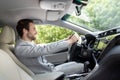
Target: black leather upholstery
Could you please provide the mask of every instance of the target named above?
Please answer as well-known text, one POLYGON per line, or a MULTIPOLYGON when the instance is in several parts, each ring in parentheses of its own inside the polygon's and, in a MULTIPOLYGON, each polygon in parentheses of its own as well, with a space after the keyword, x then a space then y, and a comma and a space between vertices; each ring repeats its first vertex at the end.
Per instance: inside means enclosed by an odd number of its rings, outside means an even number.
POLYGON ((87 80, 120 80, 120 45, 116 46, 109 51, 104 58, 100 61, 98 70, 90 76, 87 80))
POLYGON ((93 73, 92 74, 91 76, 86 79, 89 80, 120 80, 120 35, 118 35, 113 39, 112 39, 101 55, 99 58, 98 63, 99 64, 99 68, 93 73))

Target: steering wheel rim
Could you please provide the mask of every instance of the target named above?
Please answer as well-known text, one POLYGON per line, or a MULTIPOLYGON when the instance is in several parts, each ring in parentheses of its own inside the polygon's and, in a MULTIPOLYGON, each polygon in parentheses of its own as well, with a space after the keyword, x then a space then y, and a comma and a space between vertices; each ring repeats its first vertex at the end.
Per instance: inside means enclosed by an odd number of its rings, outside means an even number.
POLYGON ((71 47, 69 53, 70 53, 70 57, 69 60, 72 61, 77 61, 78 56, 79 57, 86 58, 91 56, 91 53, 93 49, 93 45, 96 39, 96 37, 90 34, 85 35, 85 38, 84 39, 80 38, 82 39, 80 43, 79 42, 75 42, 71 47), (78 49, 79 49, 79 52, 75 53, 78 49), (91 47, 91 45, 92 45, 92 46, 91 47), (78 55, 78 53, 79 53, 79 54, 78 55))

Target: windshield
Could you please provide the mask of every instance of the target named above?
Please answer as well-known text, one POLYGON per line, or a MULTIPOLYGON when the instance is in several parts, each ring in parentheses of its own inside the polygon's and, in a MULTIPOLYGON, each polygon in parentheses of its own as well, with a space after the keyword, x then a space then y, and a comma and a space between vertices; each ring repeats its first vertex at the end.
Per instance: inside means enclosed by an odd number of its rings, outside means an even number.
POLYGON ((120 1, 118 0, 89 0, 87 6, 84 6, 81 11, 81 14, 79 16, 76 14, 76 10, 75 6, 77 5, 74 4, 71 6, 68 12, 62 19, 69 22, 77 25, 81 27, 83 27, 92 31, 101 31, 109 29, 116 27, 119 27, 120 25, 120 9, 119 4, 120 6, 120 1))

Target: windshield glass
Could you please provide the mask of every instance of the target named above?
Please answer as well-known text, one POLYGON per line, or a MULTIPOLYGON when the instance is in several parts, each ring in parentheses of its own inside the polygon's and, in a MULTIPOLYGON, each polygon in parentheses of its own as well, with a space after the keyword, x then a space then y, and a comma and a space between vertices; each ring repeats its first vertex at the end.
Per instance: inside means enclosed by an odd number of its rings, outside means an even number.
POLYGON ((101 31, 113 28, 118 27, 120 26, 120 9, 119 4, 120 6, 120 1, 118 0, 89 0, 87 6, 85 6, 83 7, 79 16, 78 15, 76 12, 76 5, 74 4, 71 6, 68 12, 62 19, 64 20, 80 26, 81 27, 83 27, 92 31, 101 31))

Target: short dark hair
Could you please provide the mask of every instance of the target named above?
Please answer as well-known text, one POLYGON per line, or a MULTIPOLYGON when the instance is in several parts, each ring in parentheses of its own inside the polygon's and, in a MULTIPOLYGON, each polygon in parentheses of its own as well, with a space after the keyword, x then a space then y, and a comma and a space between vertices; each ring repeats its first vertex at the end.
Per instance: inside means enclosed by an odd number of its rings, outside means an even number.
POLYGON ((33 20, 29 19, 22 19, 18 21, 16 28, 17 31, 19 36, 22 37, 23 35, 23 29, 29 30, 29 23, 33 23, 33 20))

